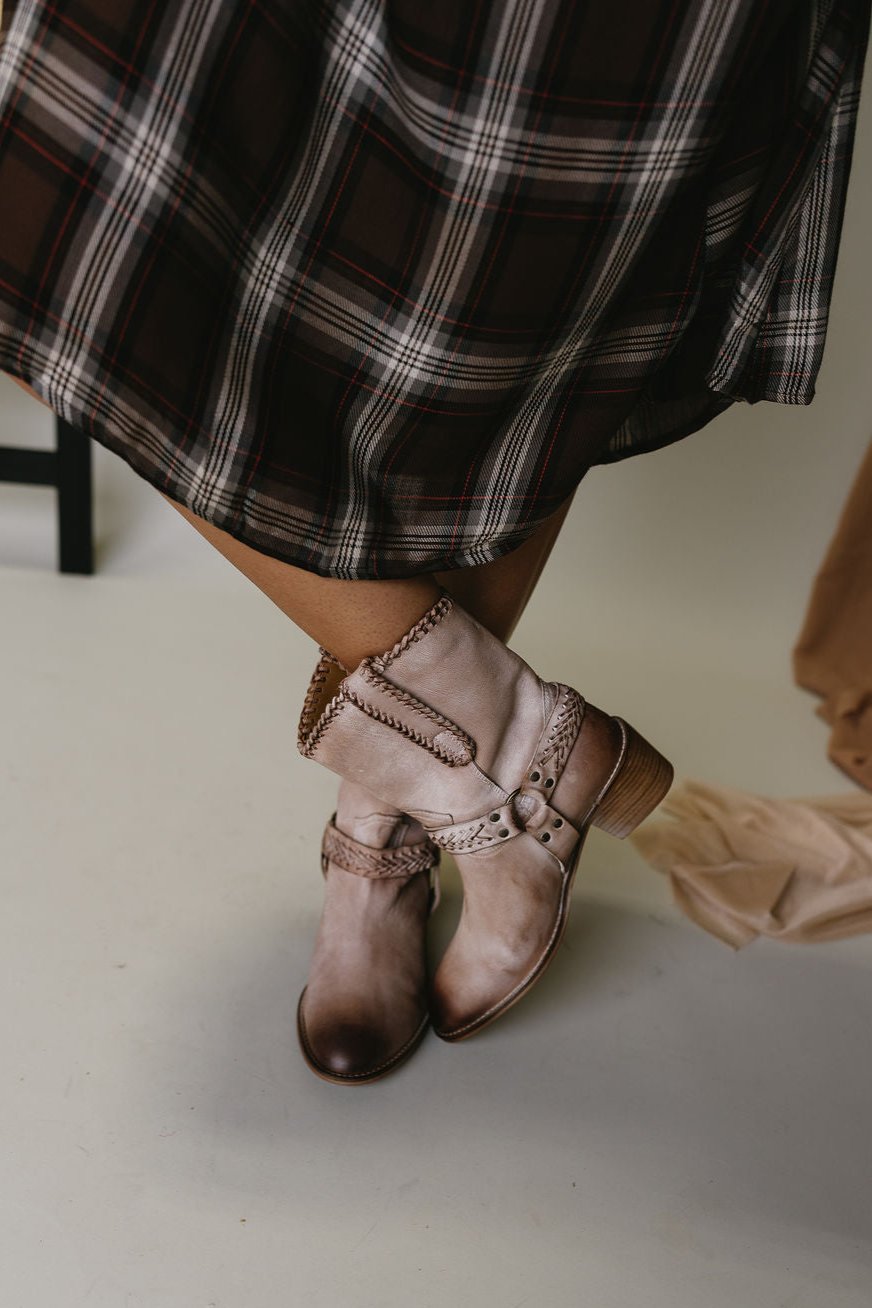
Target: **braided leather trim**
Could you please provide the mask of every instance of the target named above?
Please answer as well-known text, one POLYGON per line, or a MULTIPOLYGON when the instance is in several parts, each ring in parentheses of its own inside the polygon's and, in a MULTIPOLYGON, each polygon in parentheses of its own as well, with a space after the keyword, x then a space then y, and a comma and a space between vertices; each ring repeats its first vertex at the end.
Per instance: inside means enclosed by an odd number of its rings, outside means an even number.
POLYGON ((448 853, 470 853, 500 843, 508 836, 519 834, 523 827, 517 825, 513 819, 506 820, 505 809, 498 810, 501 819, 499 829, 495 828, 489 818, 484 817, 465 823, 461 823, 436 829, 429 832, 431 840, 448 853), (498 830, 506 834, 498 838, 498 830))
POLYGON ((543 734, 546 738, 538 744, 528 774, 547 772, 553 788, 560 776, 580 731, 586 707, 583 697, 571 687, 560 683, 553 683, 558 689, 558 698, 543 734))
MULTIPOLYGON (((393 716, 370 704, 344 684, 327 706, 316 723, 312 725, 312 713, 302 715, 298 732, 298 750, 304 757, 313 758, 322 739, 344 704, 351 704, 371 718, 394 730, 429 752, 448 767, 463 766, 470 762, 475 750, 466 744, 469 738, 446 720, 445 730, 432 739, 393 716), (445 738, 440 741, 440 734, 445 738)), ((312 701, 317 704, 317 695, 312 695, 312 701)), ((410 706, 417 707, 416 701, 410 701, 410 706)), ((423 716, 433 717, 429 712, 423 716)))
POLYGON ((322 844, 322 869, 326 872, 327 862, 332 862, 346 871, 363 877, 383 879, 408 878, 420 872, 428 871, 439 863, 439 850, 429 839, 419 843, 388 848, 375 848, 353 839, 339 830, 332 818, 325 829, 322 844))
MULTIPOLYGON (((455 723, 410 693, 395 685, 381 675, 369 660, 365 660, 358 668, 358 674, 369 684, 401 705, 412 709, 455 737, 462 751, 466 751, 466 758, 456 750, 450 753, 434 742, 433 752, 451 765, 462 764, 470 761, 475 757, 476 745, 472 737, 455 723)), ((402 724, 384 714, 380 719, 402 730, 402 724)), ((428 748, 431 742, 422 736, 417 740, 428 748)), ((408 728, 403 733, 418 736, 412 729, 408 728)), ((377 716, 379 711, 373 711, 370 716, 377 716)), ((356 703, 358 699, 352 694, 356 703)))
POLYGON ((567 818, 548 803, 559 780, 582 725, 586 704, 580 694, 571 687, 560 683, 553 683, 557 693, 555 704, 533 753, 533 757, 520 786, 488 814, 469 820, 441 827, 429 832, 431 840, 448 852, 466 854, 489 848, 527 832, 546 845, 561 861, 567 858, 580 835, 579 829, 567 818))
POLYGON ((297 738, 297 748, 304 757, 312 757, 319 742, 340 705, 342 699, 338 695, 330 701, 323 713, 324 687, 332 673, 337 669, 345 673, 343 665, 321 646, 319 652, 320 657, 307 689, 298 725, 297 738))
POLYGON ((507 843, 513 838, 526 832, 548 847, 559 860, 566 862, 580 835, 580 830, 562 814, 547 803, 538 791, 523 786, 507 798, 502 806, 479 818, 429 831, 430 839, 441 848, 453 854, 472 854, 499 844, 507 843))
MULTIPOLYGON (((405 737, 434 755, 440 761, 450 767, 466 765, 470 760, 469 755, 452 753, 440 747, 436 739, 429 738, 400 720, 368 703, 351 690, 343 692, 342 701, 352 703, 369 717, 395 730, 405 737)), ((329 722, 324 723, 324 731, 329 722)), ((323 732, 319 730, 319 738, 323 732)))
POLYGON ((455 723, 406 691, 396 686, 380 674, 385 664, 423 636, 451 610, 453 602, 446 593, 387 655, 363 659, 355 674, 379 692, 431 722, 440 729, 431 737, 367 701, 347 684, 347 671, 339 661, 323 647, 319 650, 320 656, 306 693, 298 725, 297 748, 304 757, 313 758, 325 734, 343 705, 350 703, 373 719, 391 728, 429 752, 448 767, 464 766, 475 758, 476 746, 472 737, 455 723), (344 675, 332 698, 327 699, 325 687, 331 676, 338 671, 344 675))
POLYGON ((447 616, 455 603, 446 591, 440 598, 390 650, 372 658, 371 662, 381 670, 397 658, 410 646, 420 639, 447 616))

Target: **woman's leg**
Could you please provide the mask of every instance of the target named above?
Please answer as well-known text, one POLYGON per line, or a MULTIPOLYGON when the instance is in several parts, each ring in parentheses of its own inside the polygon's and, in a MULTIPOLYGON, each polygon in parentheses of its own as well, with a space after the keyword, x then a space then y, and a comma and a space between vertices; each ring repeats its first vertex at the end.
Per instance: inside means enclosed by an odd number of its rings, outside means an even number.
POLYGON ((562 935, 578 853, 590 824, 619 836, 627 835, 661 800, 673 778, 670 763, 628 724, 583 700, 572 687, 544 681, 505 644, 534 586, 569 507, 568 501, 520 547, 492 565, 400 581, 337 581, 273 560, 180 508, 195 528, 331 655, 320 660, 304 700, 299 730, 300 751, 340 775, 354 800, 366 789, 364 813, 350 799, 325 848, 334 898, 324 939, 337 947, 315 952, 310 999, 300 1006, 301 1038, 315 1068, 332 1079, 374 1079, 408 1055, 423 1028, 423 930, 427 907, 426 838, 453 853, 464 884, 465 913, 433 979, 429 1005, 436 1031, 447 1040, 463 1039, 493 1021, 536 983, 562 935), (401 922, 393 904, 386 913, 382 899, 404 893, 413 927, 403 926, 385 949, 384 924, 401 922), (373 670, 341 674, 396 644, 386 677, 373 670), (380 1001, 403 985, 411 996, 407 1015, 380 1001), (328 1049, 319 1058, 312 1042, 312 1025, 328 1049), (458 602, 439 601, 443 585, 458 602), (413 961, 399 965, 403 942, 413 961), (343 889, 333 868, 349 873, 343 889))
POLYGON ((365 657, 389 649, 439 597, 441 586, 497 637, 506 641, 513 631, 543 569, 571 503, 571 495, 527 541, 507 555, 487 564, 401 580, 348 581, 326 578, 269 557, 201 519, 181 505, 165 497, 224 557, 245 575, 290 618, 350 670, 365 657))
MULTIPOLYGON (((368 777, 344 778, 324 838, 325 899, 306 984, 297 1009, 298 1038, 306 1063, 321 1077, 344 1085, 376 1080, 405 1060, 417 1045, 429 1022, 426 928, 431 902, 429 878, 436 851, 421 825, 369 786, 368 777)), ((508 639, 535 585, 568 510, 570 500, 517 549, 493 563, 403 581, 345 582, 323 578, 265 556, 174 504, 191 524, 303 629, 351 671, 367 655, 390 649, 439 599, 442 586, 489 631, 492 645, 508 639)), ((462 671, 467 680, 499 673, 485 645, 482 659, 473 658, 462 671)))
MULTIPOLYGON (((291 618, 348 667, 354 667, 364 656, 385 650, 438 598, 438 587, 443 587, 484 626, 504 642, 510 638, 532 593, 572 503, 573 494, 518 548, 491 563, 401 581, 345 582, 322 578, 265 556, 215 528, 166 497, 204 537, 278 605, 291 618)), ((16 377, 12 380, 39 402, 44 403, 32 388, 16 377)))
POLYGON ((267 556, 208 523, 174 501, 168 500, 210 544, 272 600, 289 618, 348 669, 355 668, 362 659, 390 648, 439 598, 440 588, 432 578, 424 576, 404 580, 348 581, 326 578, 267 556))
POLYGON ((537 531, 512 552, 490 563, 435 574, 438 582, 483 625, 501 640, 508 642, 533 592, 565 520, 574 496, 574 491, 549 518, 541 524, 537 531))

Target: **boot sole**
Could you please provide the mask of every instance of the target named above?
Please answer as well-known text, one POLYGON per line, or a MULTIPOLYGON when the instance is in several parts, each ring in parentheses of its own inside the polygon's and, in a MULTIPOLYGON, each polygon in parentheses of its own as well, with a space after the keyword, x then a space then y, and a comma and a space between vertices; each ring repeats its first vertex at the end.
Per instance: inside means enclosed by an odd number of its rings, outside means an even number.
POLYGON ((298 1041, 304 1060, 312 1072, 323 1080, 339 1085, 355 1085, 368 1084, 381 1079, 404 1063, 416 1050, 424 1038, 430 1024, 429 1015, 425 1016, 421 1024, 409 1041, 387 1060, 367 1072, 356 1074, 344 1074, 334 1072, 317 1060, 308 1042, 302 1009, 305 993, 305 987, 297 1004, 297 1029, 298 1041))
POLYGON ((595 826, 619 838, 625 837, 642 822, 665 796, 672 784, 674 773, 671 763, 632 727, 621 719, 617 719, 625 733, 626 743, 619 766, 595 804, 580 832, 580 837, 565 873, 557 919, 549 944, 532 971, 508 997, 479 1017, 453 1030, 441 1030, 434 1025, 434 1032, 443 1042, 456 1043, 475 1035, 500 1017, 524 997, 539 980, 552 960, 564 936, 571 907, 571 893, 580 857, 590 826, 595 826))

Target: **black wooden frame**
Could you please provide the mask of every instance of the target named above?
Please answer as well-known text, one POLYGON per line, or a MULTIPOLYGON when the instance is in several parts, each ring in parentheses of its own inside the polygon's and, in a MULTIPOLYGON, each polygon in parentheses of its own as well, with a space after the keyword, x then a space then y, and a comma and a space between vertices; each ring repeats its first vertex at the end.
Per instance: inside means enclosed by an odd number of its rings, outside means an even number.
POLYGON ((56 418, 56 448, 52 450, 35 450, 13 447, 0 447, 0 481, 55 486, 58 492, 58 514, 59 570, 63 573, 92 574, 94 569, 93 544, 93 506, 91 440, 62 419, 56 418))

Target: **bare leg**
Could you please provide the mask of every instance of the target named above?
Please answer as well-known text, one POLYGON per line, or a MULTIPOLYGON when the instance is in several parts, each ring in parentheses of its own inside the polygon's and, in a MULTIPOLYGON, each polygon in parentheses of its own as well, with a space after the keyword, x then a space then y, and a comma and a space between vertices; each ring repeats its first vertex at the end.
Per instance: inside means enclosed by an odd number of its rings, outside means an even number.
POLYGON ((486 564, 435 574, 438 582, 471 614, 501 640, 508 642, 531 596, 564 522, 573 498, 572 493, 555 512, 521 546, 499 559, 486 564))
POLYGON ((348 669, 354 668, 365 657, 389 649, 438 599, 441 591, 432 577, 422 576, 407 580, 347 581, 324 577, 267 556, 208 523, 174 501, 168 501, 226 558, 278 606, 292 621, 332 654, 348 669))
MULTIPOLYGON (((173 501, 168 500, 211 543, 301 627, 351 669, 365 656, 388 648, 438 597, 438 587, 443 587, 479 621, 503 641, 509 640, 533 591, 573 500, 571 494, 551 517, 516 550, 491 563, 400 581, 346 582, 323 578, 265 556, 201 520, 173 501)), ((36 399, 41 399, 26 383, 14 377, 15 382, 36 399)))
POLYGON ((38 394, 26 383, 22 380, 18 378, 10 376, 10 380, 14 381, 16 385, 17 385, 25 391, 45 407, 48 407, 38 394))
POLYGON ((510 636, 531 594, 569 508, 571 497, 535 533, 512 553, 485 565, 399 580, 345 581, 321 576, 269 557, 208 523, 174 501, 168 500, 192 526, 299 626, 350 670, 365 657, 388 649, 437 601, 442 587, 503 641, 510 636))

